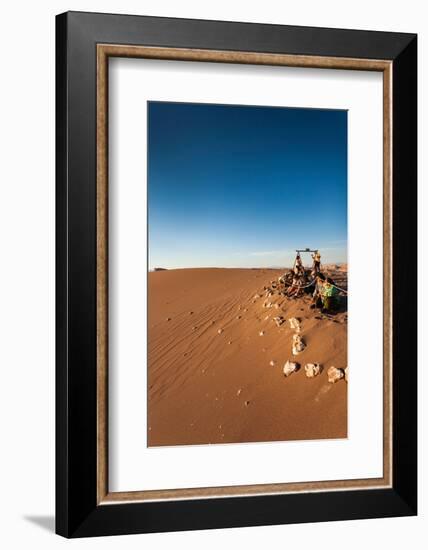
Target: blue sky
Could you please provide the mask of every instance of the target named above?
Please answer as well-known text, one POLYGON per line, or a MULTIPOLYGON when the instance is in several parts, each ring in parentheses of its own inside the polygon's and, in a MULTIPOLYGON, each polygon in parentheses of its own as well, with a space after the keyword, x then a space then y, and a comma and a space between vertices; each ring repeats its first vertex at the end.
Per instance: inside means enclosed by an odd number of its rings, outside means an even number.
POLYGON ((148 102, 148 207, 149 229, 149 268, 224 267, 263 267, 291 265, 297 248, 319 248, 325 263, 346 261, 347 249, 347 111, 329 110, 154 102, 148 102))

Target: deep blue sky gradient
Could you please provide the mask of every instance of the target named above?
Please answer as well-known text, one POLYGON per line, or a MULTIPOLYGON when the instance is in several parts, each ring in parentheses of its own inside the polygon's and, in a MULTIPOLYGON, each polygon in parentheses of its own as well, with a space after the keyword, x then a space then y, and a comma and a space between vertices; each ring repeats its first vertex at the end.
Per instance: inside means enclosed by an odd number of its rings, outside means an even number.
POLYGON ((347 111, 246 106, 148 102, 148 204, 149 226, 149 268, 160 267, 175 268, 208 266, 229 267, 284 266, 292 264, 295 247, 319 248, 324 262, 346 261, 347 219, 347 111))

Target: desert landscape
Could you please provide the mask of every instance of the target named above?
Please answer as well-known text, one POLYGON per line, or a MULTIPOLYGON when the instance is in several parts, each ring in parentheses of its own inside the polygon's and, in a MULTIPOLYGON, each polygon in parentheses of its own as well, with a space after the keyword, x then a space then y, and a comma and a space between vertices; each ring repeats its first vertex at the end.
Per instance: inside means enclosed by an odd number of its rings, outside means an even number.
MULTIPOLYGON (((284 274, 284 269, 216 268, 154 270, 148 274, 148 446, 192 445, 343 438, 347 437, 347 335, 347 314, 346 307, 331 315, 310 308, 310 293, 293 300, 284 296, 278 278, 284 274), (296 338, 303 343, 297 356, 292 351, 296 338), (297 371, 290 367, 290 363, 297 363, 297 371), (337 367, 331 375, 330 367, 337 367)), ((347 265, 323 265, 323 272, 342 288, 347 288, 347 265)))

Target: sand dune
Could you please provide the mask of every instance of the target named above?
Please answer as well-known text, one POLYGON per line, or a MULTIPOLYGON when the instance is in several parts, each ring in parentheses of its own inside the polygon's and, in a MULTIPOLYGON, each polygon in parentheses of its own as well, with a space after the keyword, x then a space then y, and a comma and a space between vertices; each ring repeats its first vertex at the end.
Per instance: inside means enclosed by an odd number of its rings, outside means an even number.
MULTIPOLYGON (((344 369, 347 365, 347 313, 340 313, 331 318, 320 318, 319 310, 309 310, 309 297, 293 300, 274 295, 269 299, 274 305, 270 308, 262 307, 266 297, 254 298, 255 294, 262 294, 264 286, 282 274, 284 270, 258 269, 227 269, 203 268, 150 272, 149 277, 148 357, 148 446, 339 438, 347 437, 347 383, 343 380, 329 385, 326 371, 331 365, 344 369), (292 356, 292 337, 295 332, 287 322, 292 316, 301 320, 301 335, 307 347, 297 356, 292 356), (303 366, 308 363, 320 363, 325 369, 318 377, 307 378, 303 366), (301 369, 286 378, 282 370, 287 360, 300 362, 301 369), (272 319, 281 314, 287 321, 279 327, 272 319)), ((342 284, 346 284, 346 273, 341 268, 342 284)))

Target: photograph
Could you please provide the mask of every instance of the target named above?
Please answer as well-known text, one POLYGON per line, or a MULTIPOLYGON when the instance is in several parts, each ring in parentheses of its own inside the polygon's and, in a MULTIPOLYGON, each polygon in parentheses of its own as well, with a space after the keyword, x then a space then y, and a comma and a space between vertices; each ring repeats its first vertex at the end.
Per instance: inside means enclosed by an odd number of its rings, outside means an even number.
POLYGON ((315 440, 348 438, 347 387, 348 264, 347 259, 348 114, 347 110, 149 101, 147 147, 148 275, 147 443, 148 447, 315 440))
POLYGON ((423 143, 418 139, 428 128, 428 109, 418 108, 427 95, 428 23, 423 3, 372 2, 356 4, 309 2, 217 2, 149 0, 142 2, 5 2, 2 6, 3 84, 0 88, 3 155, 0 165, 1 282, 1 452, 0 548, 47 550, 77 550, 175 550, 253 550, 284 545, 313 550, 359 550, 380 544, 388 550, 419 550, 428 545, 428 475, 420 475, 426 462, 428 411, 424 397, 428 389, 426 336, 428 303, 425 290, 428 198, 423 143))

